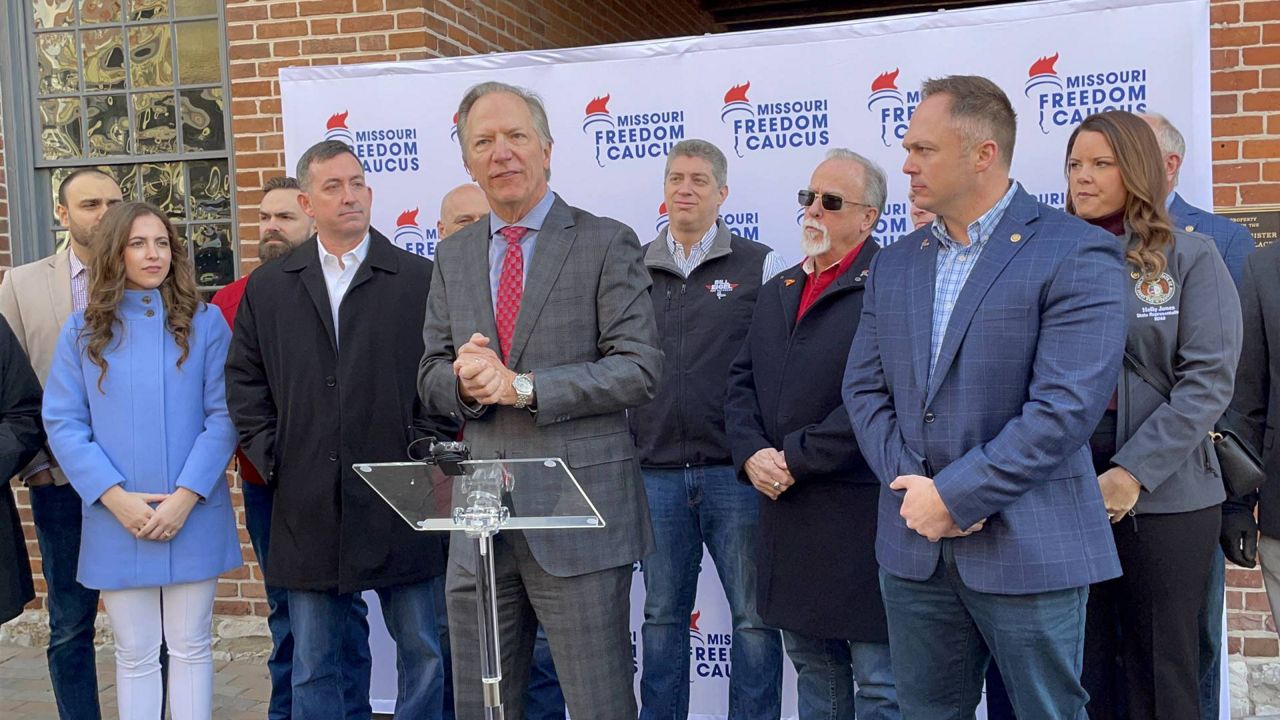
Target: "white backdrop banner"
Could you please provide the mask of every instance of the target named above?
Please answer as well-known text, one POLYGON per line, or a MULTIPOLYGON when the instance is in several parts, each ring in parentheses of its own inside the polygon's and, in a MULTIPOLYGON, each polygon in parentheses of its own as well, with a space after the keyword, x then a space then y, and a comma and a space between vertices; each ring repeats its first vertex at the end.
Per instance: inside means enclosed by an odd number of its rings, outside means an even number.
MULTIPOLYGON (((1020 120, 1012 174, 1042 201, 1060 207, 1065 203, 1064 158, 1066 141, 1073 127, 1090 114, 1111 109, 1163 112, 1186 135, 1188 147, 1179 190, 1193 205, 1211 205, 1208 0, 1058 0, 788 29, 725 34, 562 50, 499 54, 412 62, 283 69, 280 76, 287 163, 291 170, 307 146, 326 138, 348 141, 362 160, 374 191, 373 224, 406 250, 433 257, 439 201, 450 188, 470 180, 462 164, 456 126, 456 107, 468 86, 493 79, 530 88, 544 98, 554 138, 552 187, 570 204, 626 222, 646 243, 666 224, 661 182, 666 154, 680 139, 701 138, 717 144, 729 157, 729 195, 721 214, 736 232, 774 247, 795 263, 800 260, 797 193, 827 149, 846 146, 882 164, 889 179, 889 205, 875 233, 882 245, 910 231, 901 143, 924 79, 949 74, 984 74, 1006 89, 1020 120)), ((692 676, 692 717, 722 717, 726 711, 729 616, 708 561, 699 592, 692 676)), ((632 603, 637 639, 643 588, 638 578, 632 603)), ((788 679, 786 716, 794 714, 794 683, 788 679)))

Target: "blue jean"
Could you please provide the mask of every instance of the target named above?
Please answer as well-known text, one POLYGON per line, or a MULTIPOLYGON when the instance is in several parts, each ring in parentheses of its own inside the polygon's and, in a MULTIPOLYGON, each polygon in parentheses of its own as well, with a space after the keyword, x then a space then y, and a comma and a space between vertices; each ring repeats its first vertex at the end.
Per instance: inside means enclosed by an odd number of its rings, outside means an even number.
POLYGON ((1218 720, 1220 713, 1220 687, 1222 632, 1222 617, 1224 610, 1225 571, 1224 558, 1215 551, 1210 574, 1209 585, 1205 602, 1200 613, 1200 679, 1199 684, 1200 712, 1201 720, 1218 720))
POLYGON ((83 587, 76 579, 82 527, 82 500, 71 485, 47 485, 30 489, 30 500, 41 557, 42 570, 47 587, 46 605, 49 617, 50 637, 47 654, 50 677, 60 718, 64 720, 97 720, 101 717, 95 668, 94 625, 100 592, 83 587))
MULTIPOLYGON (((294 643, 289 614, 288 591, 268 584, 266 590, 269 612, 267 621, 272 640, 272 651, 267 663, 272 686, 268 712, 268 720, 289 720, 292 712, 292 663, 294 643)), ((367 606, 361 595, 355 594, 345 629, 346 637, 342 655, 343 694, 347 717, 369 716, 370 712, 371 657, 368 645, 367 606)), ((260 566, 265 568, 269 552, 270 526, 274 494, 269 487, 242 481, 242 493, 245 511, 245 525, 260 566)))
POLYGON ((705 543, 714 562, 729 604, 733 623, 728 720, 778 718, 781 710, 781 638, 778 630, 766 627, 756 611, 756 552, 759 494, 749 485, 739 482, 732 466, 709 466, 679 469, 642 468, 654 530, 655 550, 642 561, 646 592, 643 629, 643 665, 640 719, 647 720, 685 719, 689 710, 690 626, 705 543))
POLYGON ((783 631, 783 643, 797 673, 798 713, 801 720, 901 720, 888 643, 871 643, 819 638, 783 631))
POLYGON ((964 585, 956 568, 953 540, 943 539, 938 567, 926 581, 905 580, 881 571, 880 575, 902 716, 908 720, 958 720, 972 717, 979 701, 985 672, 992 656, 998 661, 1017 717, 1040 720, 1083 720, 1088 696, 1081 683, 1088 588, 1084 587, 1027 595, 1000 595, 973 591, 964 585))
MULTIPOLYGON (((339 717, 349 720, 368 720, 371 715, 367 701, 357 716, 347 713, 340 716, 334 711, 344 707, 347 696, 341 665, 349 642, 344 631, 355 597, 351 594, 289 590, 288 596, 294 639, 292 684, 294 720, 316 720, 339 717)), ((440 720, 443 712, 443 667, 435 610, 435 585, 443 579, 438 577, 423 582, 381 588, 377 590, 387 628, 396 645, 398 686, 395 718, 403 720, 440 720)), ((359 646, 368 652, 367 632, 359 646)))

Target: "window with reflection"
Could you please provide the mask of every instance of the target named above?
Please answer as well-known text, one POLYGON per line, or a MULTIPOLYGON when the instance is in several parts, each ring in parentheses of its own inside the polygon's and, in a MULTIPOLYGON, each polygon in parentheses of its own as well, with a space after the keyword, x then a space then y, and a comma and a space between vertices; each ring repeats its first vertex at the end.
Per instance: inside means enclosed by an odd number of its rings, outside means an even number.
MULTIPOLYGON (((229 159, 224 29, 221 4, 215 0, 21 0, 30 3, 34 78, 38 170, 48 181, 52 208, 60 181, 77 168, 96 166, 116 177, 127 197, 144 199, 162 208, 173 219, 193 257, 199 285, 209 290, 232 282, 237 272, 229 159)), ((56 249, 66 246, 66 231, 52 227, 56 249)))

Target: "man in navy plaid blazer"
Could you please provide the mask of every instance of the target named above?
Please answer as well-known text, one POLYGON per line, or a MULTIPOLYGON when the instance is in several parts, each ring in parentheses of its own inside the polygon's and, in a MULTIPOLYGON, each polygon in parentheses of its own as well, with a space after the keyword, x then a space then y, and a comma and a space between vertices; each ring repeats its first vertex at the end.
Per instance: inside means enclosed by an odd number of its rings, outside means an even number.
POLYGON ((1031 198, 1009 175, 1017 120, 1005 93, 985 78, 955 76, 927 81, 903 144, 915 204, 938 215, 937 220, 882 251, 874 262, 844 381, 844 397, 862 454, 882 482, 876 547, 903 718, 972 718, 989 660, 998 660, 1019 718, 1083 718, 1087 695, 1079 683, 1088 585, 1121 574, 1108 519, 1086 444, 1117 385, 1125 334, 1123 250, 1114 237, 1031 198))

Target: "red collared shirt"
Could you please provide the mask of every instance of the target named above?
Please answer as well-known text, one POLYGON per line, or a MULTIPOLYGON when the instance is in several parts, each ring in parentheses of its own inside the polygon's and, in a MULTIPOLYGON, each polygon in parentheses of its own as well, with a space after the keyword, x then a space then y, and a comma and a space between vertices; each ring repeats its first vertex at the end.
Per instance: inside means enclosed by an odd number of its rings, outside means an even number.
POLYGON ((807 277, 796 319, 797 323, 830 285, 850 268, 865 244, 865 240, 847 253, 839 262, 817 272, 812 257, 806 260, 803 267, 807 277))

